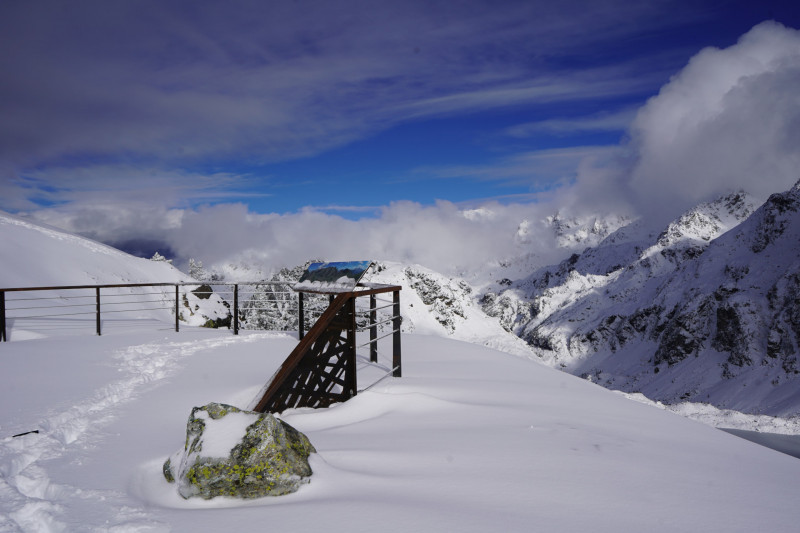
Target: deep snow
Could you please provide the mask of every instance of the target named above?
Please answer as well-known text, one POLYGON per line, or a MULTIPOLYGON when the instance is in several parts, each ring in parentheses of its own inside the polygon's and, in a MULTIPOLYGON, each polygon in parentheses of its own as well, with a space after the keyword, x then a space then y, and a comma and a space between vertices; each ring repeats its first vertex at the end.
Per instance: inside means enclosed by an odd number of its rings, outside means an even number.
POLYGON ((475 345, 439 337, 404 334, 404 377, 387 379, 348 402, 321 410, 301 409, 285 412, 282 418, 308 435, 319 452, 312 457, 313 480, 293 495, 245 502, 230 500, 184 501, 162 477, 161 465, 184 441, 186 420, 192 407, 214 401, 246 406, 297 341, 289 334, 245 332, 237 337, 224 330, 185 328, 179 334, 148 321, 101 336, 60 335, 0 344, 0 400, 4 407, 0 428, 0 531, 227 531, 271 529, 295 531, 603 531, 794 530, 800 515, 795 499, 800 482, 800 461, 662 410, 628 400, 621 395, 537 363, 475 345), (41 433, 14 438, 10 435, 36 429, 41 433))
MULTIPOLYGON (((405 326, 415 332, 403 335, 403 378, 388 378, 346 403, 321 410, 300 409, 284 413, 283 418, 309 436, 319 453, 312 457, 313 479, 296 494, 244 503, 230 500, 184 501, 160 474, 163 461, 184 444, 185 424, 192 408, 215 400, 243 407, 249 403, 298 342, 292 334, 245 331, 237 337, 229 331, 182 326, 177 334, 167 311, 141 317, 122 314, 103 319, 103 336, 94 336, 92 320, 15 320, 8 341, 0 349, 0 532, 82 531, 123 533, 173 531, 255 531, 267 528, 290 531, 670 531, 794 531, 800 515, 795 501, 800 483, 800 461, 679 416, 639 396, 616 393, 522 357, 511 356, 494 348, 524 356, 520 340, 482 319, 459 281, 439 279, 431 272, 387 266, 382 277, 403 282, 405 326)), ((0 286, 163 281, 179 281, 186 277, 164 263, 136 259, 99 244, 0 214, 0 231, 8 245, 0 249, 0 286)), ((714 423, 797 433, 797 421, 744 415, 697 404, 670 407, 714 423)), ((363 389, 381 374, 363 364, 358 383, 363 389)), ((382 340, 381 353, 388 356, 390 339, 382 340)))

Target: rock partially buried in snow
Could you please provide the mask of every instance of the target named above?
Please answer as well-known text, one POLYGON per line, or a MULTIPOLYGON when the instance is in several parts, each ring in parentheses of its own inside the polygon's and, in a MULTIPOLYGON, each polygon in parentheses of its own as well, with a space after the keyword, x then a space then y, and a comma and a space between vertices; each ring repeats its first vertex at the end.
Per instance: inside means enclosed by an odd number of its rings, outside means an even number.
POLYGON ((239 409, 230 405, 211 403, 205 406, 193 408, 187 424, 187 434, 184 449, 171 457, 164 463, 163 474, 170 483, 177 481, 179 494, 184 498, 199 497, 206 499, 223 496, 251 499, 266 496, 276 496, 295 492, 313 474, 308 461, 309 454, 316 451, 306 436, 289 425, 268 413, 263 414, 239 409))

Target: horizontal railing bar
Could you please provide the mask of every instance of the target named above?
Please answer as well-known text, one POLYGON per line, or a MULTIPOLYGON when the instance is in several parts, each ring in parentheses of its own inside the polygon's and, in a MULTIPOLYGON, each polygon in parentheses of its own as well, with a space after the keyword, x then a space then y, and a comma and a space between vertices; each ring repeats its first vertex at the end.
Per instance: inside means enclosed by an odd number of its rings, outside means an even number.
POLYGON ((401 330, 397 329, 375 339, 362 344, 357 346, 357 348, 360 348, 375 343, 380 340, 400 331, 401 330))
MULTIPOLYGON (((7 307, 6 312, 27 310, 36 309, 56 309, 78 307, 90 307, 94 308, 96 304, 92 301, 91 303, 77 304, 69 304, 55 305, 39 306, 17 307, 7 307)), ((130 301, 112 302, 103 302, 103 306, 153 303, 163 303, 166 305, 173 303, 162 300, 128 300, 130 301)))
POLYGON ((81 296, 50 296, 34 298, 6 298, 6 302, 36 301, 55 300, 61 300, 84 299, 89 299, 87 298, 95 299, 96 295, 92 293, 91 295, 81 296))
POLYGON ((36 287, 22 287, 0 288, 0 291, 9 292, 39 291, 46 290, 73 290, 80 289, 113 288, 150 287, 172 287, 179 286, 181 287, 206 285, 215 286, 252 285, 270 285, 287 284, 284 282, 270 282, 266 281, 256 282, 210 282, 196 281, 198 282, 135 283, 113 284, 74 285, 36 287))
POLYGON ((15 311, 29 310, 34 309, 54 309, 76 307, 94 307, 95 305, 93 301, 92 303, 78 304, 51 305, 40 306, 18 307, 6 307, 6 312, 15 311))
POLYGON ((356 331, 358 332, 362 332, 370 330, 372 327, 376 327, 380 325, 389 323, 394 321, 395 317, 389 317, 391 318, 381 321, 372 323, 371 325, 366 326, 362 328, 357 328, 356 331))
POLYGON ((376 385, 395 372, 395 371, 401 367, 397 366, 388 371, 380 378, 365 388, 358 391, 360 393, 367 391, 371 388, 376 385))
MULTIPOLYGON (((154 292, 132 293, 120 293, 116 294, 110 293, 102 293, 101 296, 103 299, 110 298, 126 297, 135 296, 152 296, 156 295, 167 296, 174 298, 174 291, 165 291, 163 292, 154 292)), ((86 297, 79 297, 82 298, 88 298, 86 297)))
POLYGON ((104 315, 106 313, 114 313, 133 312, 153 310, 163 310, 167 309, 163 307, 158 307, 156 308, 141 308, 127 309, 117 310, 103 311, 104 315))
POLYGON ((254 291, 243 290, 239 290, 240 295, 241 294, 297 294, 296 292, 291 290, 283 291, 273 291, 269 292, 253 290, 254 291))
POLYGON ((378 311, 384 309, 393 307, 394 303, 390 303, 386 305, 373 308, 368 308, 363 310, 362 312, 374 311, 378 311))
POLYGON ((82 312, 80 313, 70 313, 52 314, 48 314, 25 316, 11 317, 7 317, 15 320, 26 319, 48 318, 52 317, 67 316, 91 315, 95 315, 95 312, 82 312))
POLYGON ((103 306, 120 305, 133 304, 142 303, 140 304, 149 303, 157 303, 172 304, 174 300, 172 301, 166 302, 163 300, 147 300, 129 301, 107 302, 103 302, 103 306))
MULTIPOLYGON (((80 296, 57 296, 34 298, 12 298, 6 299, 6 302, 41 301, 55 301, 80 300, 82 299, 86 300, 91 299, 93 302, 96 298, 96 294, 80 296)), ((102 299, 125 297, 153 296, 156 295, 171 297, 172 295, 168 292, 149 292, 147 293, 134 293, 112 294, 101 294, 102 299)), ((88 304, 75 304, 78 305, 92 305, 87 303, 88 304)))

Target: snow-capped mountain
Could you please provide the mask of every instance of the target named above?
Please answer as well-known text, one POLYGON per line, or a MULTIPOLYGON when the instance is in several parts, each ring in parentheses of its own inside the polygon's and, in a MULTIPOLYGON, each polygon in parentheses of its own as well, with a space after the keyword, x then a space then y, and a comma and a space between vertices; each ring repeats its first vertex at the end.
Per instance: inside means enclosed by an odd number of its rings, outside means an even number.
POLYGON ((516 253, 503 258, 490 258, 483 269, 476 271, 463 273, 463 278, 481 293, 489 284, 507 283, 511 280, 523 278, 553 261, 552 254, 562 257, 596 245, 621 228, 628 226, 632 221, 631 217, 620 215, 598 215, 570 216, 557 212, 540 220, 522 219, 512 237, 517 249, 516 253))
POLYGON ((643 393, 646 397, 671 403, 687 399, 742 411, 782 415, 800 413, 799 367, 797 359, 800 330, 800 184, 787 192, 771 196, 763 205, 744 193, 732 194, 689 210, 658 234, 647 232, 640 221, 619 229, 598 244, 556 266, 540 269, 529 277, 485 293, 481 300, 485 311, 528 342, 543 360, 577 375, 581 375, 610 388, 643 393))
MULTIPOLYGON (((104 244, 54 228, 36 224, 0 211, 0 232, 3 244, 0 248, 0 288, 37 287, 73 285, 196 282, 193 278, 181 272, 166 261, 154 261, 135 257, 104 244)), ((231 314, 220 296, 203 294, 203 290, 193 287, 181 287, 181 300, 183 304, 180 314, 182 322, 192 325, 204 325, 210 320, 216 324, 225 322, 231 314)), ((121 312, 114 315, 121 318, 133 314, 139 317, 150 317, 168 321, 174 314, 174 297, 165 297, 165 306, 149 305, 144 307, 162 307, 164 309, 136 310, 129 313, 121 312)), ((148 291, 136 288, 106 289, 106 294, 128 294, 138 296, 148 291)), ((36 292, 37 297, 55 296, 54 291, 36 292)), ((9 307, 13 307, 13 292, 7 295, 9 307)))
MULTIPOLYGON (((378 261, 365 280, 402 286, 403 331, 445 336, 491 347, 520 356, 537 359, 610 388, 642 393, 649 398, 673 404, 688 400, 751 413, 790 415, 800 413, 800 394, 795 391, 800 372, 797 356, 800 345, 800 313, 797 302, 800 291, 800 214, 799 186, 770 198, 765 204, 741 191, 693 208, 659 231, 650 231, 643 222, 620 217, 579 219, 554 216, 542 221, 565 250, 583 248, 555 266, 534 268, 532 274, 513 278, 504 276, 536 263, 531 255, 500 262, 490 281, 446 276, 421 266, 378 261)), ((41 279, 43 284, 190 280, 166 263, 142 260, 86 239, 4 215, 0 220, 4 237, 15 242, 3 259, 9 273, 27 269, 24 277, 41 279), (75 259, 79 249, 91 255, 91 261, 75 259), (52 257, 61 258, 54 269, 52 257)), ((296 319, 288 307, 269 316, 246 310, 246 303, 240 316, 242 328, 296 329, 296 319)), ((250 268, 241 265, 236 273, 251 280, 259 277, 289 283, 298 278, 304 267, 285 269, 268 276, 253 276, 250 268)), ((218 300, 219 319, 228 309, 218 300)), ((189 310, 209 303, 190 301, 189 310)), ((526 230, 521 224, 517 236, 524 241, 526 230)), ((271 299, 270 286, 264 285, 264 298, 271 299)), ((2 285, 14 286, 11 274, 2 285)), ((206 320, 203 309, 197 320, 206 320)))
MULTIPOLYGON (((353 523, 371 531, 391 517, 387 531, 488 531, 501 523, 504 531, 530 531, 533 524, 547 531, 632 531, 646 524, 649 531, 791 531, 798 521, 793 496, 800 465, 794 458, 639 403, 641 395, 612 393, 572 376, 477 344, 530 351, 526 343, 483 314, 476 302, 476 291, 461 279, 448 277, 418 266, 378 262, 370 281, 401 284, 405 330, 414 332, 403 336, 403 377, 379 381, 346 402, 324 409, 290 409, 279 416, 309 437, 315 447, 312 481, 295 494, 261 500, 184 500, 164 477, 163 462, 186 438, 186 417, 193 407, 214 401, 245 407, 298 343, 294 334, 244 331, 237 337, 226 330, 202 328, 153 328, 151 321, 129 315, 121 332, 99 337, 70 335, 41 322, 36 336, 1 344, 0 354, 0 531, 220 531, 261 529, 266 515, 274 527, 296 531, 353 531, 353 523)), ((0 256, 22 286, 38 285, 50 259, 61 262, 46 281, 53 284, 93 281, 154 281, 186 279, 165 263, 136 259, 64 233, 0 224, 0 238, 15 238, 13 252, 0 256)), ((783 235, 772 231, 741 237, 748 247, 768 253, 795 229, 787 222, 788 204, 777 202, 769 228, 783 228, 783 235)), ((724 413, 723 424, 800 432, 795 421, 724 413)), ((720 414, 704 406, 701 416, 718 420, 720 414)), ((296 269, 277 273, 286 280, 297 274, 296 269)), ((771 300, 790 294, 779 288, 771 300)))

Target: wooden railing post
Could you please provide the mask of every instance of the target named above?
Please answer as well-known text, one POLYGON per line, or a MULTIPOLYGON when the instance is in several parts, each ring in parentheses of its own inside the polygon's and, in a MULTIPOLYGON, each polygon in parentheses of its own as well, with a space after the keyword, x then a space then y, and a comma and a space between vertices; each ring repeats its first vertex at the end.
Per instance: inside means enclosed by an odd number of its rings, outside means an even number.
POLYGON ((369 318, 370 330, 369 328, 370 336, 370 362, 378 362, 377 334, 378 335, 376 302, 377 304, 376 296, 372 293, 369 297, 370 301, 370 309, 369 318))
POLYGON ((100 287, 96 287, 96 332, 99 337, 101 334, 101 319, 100 296, 100 287))
POLYGON ((234 306, 233 317, 234 325, 233 329, 234 335, 238 335, 239 330, 238 295, 238 284, 234 284, 234 306))
POLYGON ((179 287, 176 283, 175 288, 175 331, 179 333, 179 315, 180 311, 179 306, 179 287))
POLYGON ((7 341, 6 323, 5 296, 5 292, 0 290, 0 341, 4 342, 7 341))
POLYGON ((304 302, 304 292, 298 292, 298 339, 301 340, 303 339, 305 332, 304 302))
POLYGON ((402 319, 400 309, 400 292, 398 290, 393 292, 393 318, 392 323, 394 332, 393 337, 393 360, 392 364, 394 377, 401 377, 402 373, 401 360, 401 335, 400 331, 402 319))

